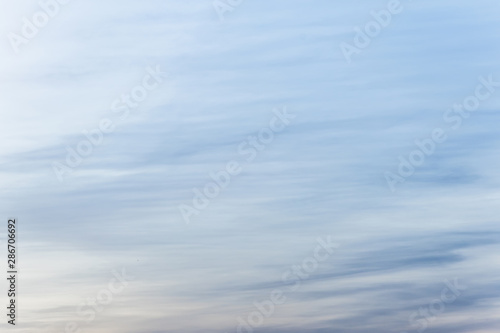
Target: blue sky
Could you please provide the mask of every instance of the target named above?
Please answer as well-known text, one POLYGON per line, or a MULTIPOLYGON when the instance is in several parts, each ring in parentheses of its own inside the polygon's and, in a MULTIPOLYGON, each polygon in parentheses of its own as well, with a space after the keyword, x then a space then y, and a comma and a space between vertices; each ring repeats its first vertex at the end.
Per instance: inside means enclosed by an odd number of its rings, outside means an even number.
POLYGON ((496 333, 500 324, 499 223, 498 131, 500 88, 494 89, 455 130, 444 116, 449 109, 473 95, 482 78, 500 82, 498 1, 400 1, 401 11, 348 63, 339 45, 353 42, 356 30, 374 20, 369 12, 387 10, 389 1, 243 1, 225 14, 222 22, 211 1, 69 1, 33 37, 13 48, 9 35, 22 36, 24 17, 30 20, 42 9, 37 1, 16 2, 1 0, 1 70, 0 175, 2 186, 0 205, 4 217, 16 216, 20 222, 20 332, 64 332, 68 322, 89 333, 238 332, 239 318, 246 320, 256 309, 254 302, 264 302, 275 289, 286 290, 286 302, 275 306, 275 311, 253 330, 257 332, 372 332, 417 332, 426 325, 425 332, 496 333), (392 191, 385 178, 386 172, 397 174, 400 156, 407 158, 417 147, 414 141, 430 138, 434 129, 443 128, 448 138, 392 191), (237 161, 243 169, 186 224, 178 207, 193 204, 193 190, 212 182, 209 173, 224 171, 228 162, 237 161), (103 119, 110 119, 115 129, 59 181, 53 163, 65 164, 68 151, 87 139, 82 132, 95 130, 103 119), (331 238, 339 247, 293 290, 282 278, 284 272, 312 256, 319 240, 331 238), (100 293, 117 271, 124 269, 135 278, 89 321, 77 311, 79 306, 100 293), (238 149, 261 131, 284 109, 294 117, 250 162, 238 149), (162 79, 123 120, 113 103, 141 86, 150 71, 159 69, 162 79), (467 287, 434 318, 411 315, 440 298, 448 280, 467 287))

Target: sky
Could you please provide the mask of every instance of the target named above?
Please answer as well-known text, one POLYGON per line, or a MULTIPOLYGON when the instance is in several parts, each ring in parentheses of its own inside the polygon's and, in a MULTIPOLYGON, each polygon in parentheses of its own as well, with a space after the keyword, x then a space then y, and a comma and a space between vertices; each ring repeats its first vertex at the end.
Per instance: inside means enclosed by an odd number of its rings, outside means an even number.
MULTIPOLYGON (((499 169, 500 47, 500 3, 495 0, 452 0, 254 1, 222 0, 24 1, 0 0, 0 116, 0 210, 5 221, 12 216, 18 219, 18 332, 153 333, 167 332, 390 333, 494 333, 500 326, 500 280, 499 169)), ((3 280, 2 303, 7 304, 7 280, 3 280)), ((7 228, 1 228, 0 240, 6 246, 7 228)), ((2 329, 12 329, 3 314, 2 329)))

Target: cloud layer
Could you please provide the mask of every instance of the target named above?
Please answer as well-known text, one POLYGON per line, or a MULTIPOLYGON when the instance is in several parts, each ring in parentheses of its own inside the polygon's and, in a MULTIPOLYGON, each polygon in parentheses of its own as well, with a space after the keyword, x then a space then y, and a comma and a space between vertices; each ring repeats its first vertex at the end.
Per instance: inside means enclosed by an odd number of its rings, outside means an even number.
POLYGON ((482 333, 498 331, 499 287, 498 251, 500 243, 498 153, 499 87, 462 121, 460 128, 452 129, 443 117, 453 106, 473 94, 481 76, 500 81, 498 1, 402 1, 402 10, 348 63, 340 47, 343 42, 355 45, 356 31, 375 19, 371 13, 387 9, 388 1, 301 1, 243 2, 224 13, 222 22, 211 1, 68 1, 32 39, 13 48, 8 36, 11 32, 23 37, 23 18, 30 20, 43 9, 37 1, 18 3, 2 0, 1 88, 0 163, 2 215, 20 218, 20 332, 63 332, 69 322, 88 333, 233 332, 257 310, 254 303, 268 300, 273 290, 285 290, 286 300, 254 330, 261 332, 349 332, 356 333, 415 332, 425 324, 425 332, 461 332, 482 333), (444 128, 448 137, 392 192, 384 175, 389 172, 396 174, 401 160, 418 148, 414 141, 429 138, 435 128, 444 128), (183 204, 193 205, 194 189, 202 189, 231 161, 239 161, 244 169, 186 224, 178 208, 183 204), (281 276, 313 255, 318 238, 330 236, 340 247, 301 281, 298 290, 281 276), (77 152, 86 132, 97 130, 104 118, 115 126, 76 167, 67 166, 68 149, 77 152), (100 311, 86 304, 106 289, 114 271, 124 269, 135 278, 100 311), (457 279, 466 289, 435 316, 424 316, 419 311, 440 298, 447 281, 457 279), (264 145, 259 135, 282 107, 295 116, 288 126, 264 145), (150 68, 161 68, 163 81, 142 100, 140 88, 150 68), (61 183, 53 169, 56 162, 69 168, 61 183), (257 139, 246 147, 258 153, 250 162, 239 146, 257 139), (93 310, 96 317, 89 321, 77 311, 93 310))

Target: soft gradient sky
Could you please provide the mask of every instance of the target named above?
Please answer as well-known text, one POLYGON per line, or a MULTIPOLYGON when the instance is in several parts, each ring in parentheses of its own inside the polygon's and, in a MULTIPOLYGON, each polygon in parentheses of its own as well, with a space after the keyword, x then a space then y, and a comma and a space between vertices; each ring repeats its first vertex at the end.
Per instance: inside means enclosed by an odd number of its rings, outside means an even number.
MULTIPOLYGON (((30 18, 41 9, 37 1, 0 0, 0 73, 0 152, 1 210, 3 219, 13 216, 19 218, 20 266, 19 332, 64 332, 64 324, 75 321, 85 333, 237 332, 238 317, 246 318, 275 288, 289 288, 281 281, 283 273, 312 254, 319 237, 330 237, 341 247, 304 281, 256 332, 317 333, 329 332, 380 333, 418 332, 409 322, 409 316, 440 296, 446 280, 456 279, 468 288, 427 326, 426 333, 494 333, 500 328, 500 197, 499 154, 500 88, 454 131, 442 118, 448 109, 473 93, 481 75, 500 81, 500 3, 496 0, 461 1, 402 0, 403 11, 348 64, 339 46, 342 42, 353 43, 355 25, 362 27, 371 20, 370 11, 386 8, 388 1, 370 0, 337 1, 313 0, 244 1, 220 21, 211 0, 70 1, 16 55, 9 42, 8 33, 20 34, 24 16, 30 18), (186 225, 177 207, 191 202, 194 188, 201 188, 210 180, 209 173, 222 170, 229 160, 243 161, 237 146, 270 123, 274 110, 285 108, 296 117, 213 201, 186 225), (406 156, 416 148, 414 140, 428 138, 435 127, 446 128, 449 139, 392 193, 383 175, 397 171, 399 155, 406 156), (52 163, 65 161, 67 149, 85 138, 81 131, 95 129, 103 118, 113 119, 117 128, 61 183, 53 172, 52 163), (105 288, 114 271, 123 269, 136 278, 89 324, 77 314, 78 305, 105 288), (164 80, 124 121, 109 109, 113 101, 142 82, 147 66, 163 70, 164 80)), ((5 246, 6 230, 0 230, 5 246)))

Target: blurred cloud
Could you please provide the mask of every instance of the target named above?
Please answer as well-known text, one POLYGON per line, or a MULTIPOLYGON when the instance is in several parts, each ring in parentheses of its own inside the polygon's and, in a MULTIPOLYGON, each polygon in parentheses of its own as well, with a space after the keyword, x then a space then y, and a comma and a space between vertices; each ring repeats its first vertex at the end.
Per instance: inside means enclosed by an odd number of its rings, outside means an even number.
MULTIPOLYGON (((21 268, 20 333, 37 332, 45 323, 61 329, 66 322, 83 320, 76 312, 79 304, 107 285, 112 271, 124 267, 137 277, 92 323, 81 327, 87 332, 236 332, 237 319, 255 310, 253 302, 267 298, 271 289, 282 287, 281 273, 310 254, 318 237, 331 234, 342 247, 318 269, 258 331, 263 332, 396 332, 412 331, 407 317, 440 295, 444 280, 457 278, 469 288, 428 326, 427 332, 498 332, 499 282, 498 258, 499 236, 498 114, 500 94, 488 99, 394 194, 388 189, 383 173, 397 166, 398 158, 414 149, 414 140, 427 137, 442 121, 445 110, 472 92, 479 76, 491 75, 500 81, 498 2, 493 0, 467 1, 402 1, 405 9, 348 65, 338 45, 353 38, 353 27, 363 25, 371 18, 370 11, 385 8, 388 2, 360 0, 344 3, 323 0, 303 1, 243 2, 221 22, 210 1, 122 1, 118 3, 74 0, 67 4, 17 55, 5 37, 0 45, 1 98, 0 149, 1 212, 20 219, 21 268), (189 226, 184 223, 177 206, 192 199, 192 188, 202 185, 237 154, 238 144, 268 124, 273 109, 285 105, 297 118, 189 226), (66 146, 75 146, 104 117, 115 117, 111 103, 142 81, 145 67, 158 65, 167 73, 164 84, 150 94, 61 184, 52 170, 52 162, 66 159, 66 146)), ((0 34, 19 33, 24 15, 29 18, 41 8, 37 1, 17 2, 2 0, 0 34)))

